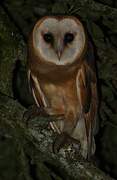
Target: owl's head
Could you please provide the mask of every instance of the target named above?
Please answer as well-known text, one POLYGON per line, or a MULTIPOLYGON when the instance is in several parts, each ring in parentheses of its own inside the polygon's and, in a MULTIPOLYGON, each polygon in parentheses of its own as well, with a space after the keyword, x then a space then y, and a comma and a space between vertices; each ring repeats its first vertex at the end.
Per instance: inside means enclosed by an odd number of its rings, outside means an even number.
POLYGON ((54 16, 46 16, 39 20, 34 27, 32 34, 33 40, 33 46, 40 59, 46 62, 53 63, 56 65, 64 65, 71 64, 80 58, 84 51, 86 43, 86 35, 82 24, 76 17, 70 16, 62 16, 58 17, 54 16))

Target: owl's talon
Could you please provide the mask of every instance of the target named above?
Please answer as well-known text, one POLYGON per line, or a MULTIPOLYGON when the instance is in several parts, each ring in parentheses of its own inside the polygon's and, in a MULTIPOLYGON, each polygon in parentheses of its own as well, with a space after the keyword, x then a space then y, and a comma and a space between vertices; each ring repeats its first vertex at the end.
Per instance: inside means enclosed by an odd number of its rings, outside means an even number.
POLYGON ((64 132, 60 134, 56 137, 54 144, 53 142, 53 151, 56 155, 62 147, 65 147, 63 146, 69 144, 73 143, 78 145, 78 149, 80 149, 79 141, 69 136, 67 133, 64 132))
POLYGON ((34 105, 30 107, 29 108, 25 113, 24 111, 23 117, 23 121, 26 122, 27 125, 29 121, 36 117, 41 116, 48 117, 48 116, 44 110, 43 108, 38 108, 38 107, 34 105))
POLYGON ((64 133, 62 133, 58 135, 57 136, 54 143, 53 144, 53 151, 56 155, 58 153, 60 149, 64 146, 66 140, 66 136, 68 136, 64 133))
POLYGON ((60 120, 64 120, 64 115, 60 114, 61 115, 56 115, 52 114, 54 115, 48 115, 50 114, 46 113, 46 109, 43 107, 38 107, 34 105, 33 105, 30 107, 29 108, 26 112, 24 112, 23 116, 23 120, 28 126, 29 121, 35 118, 40 116, 45 117, 47 118, 48 116, 48 122, 59 121, 60 120))

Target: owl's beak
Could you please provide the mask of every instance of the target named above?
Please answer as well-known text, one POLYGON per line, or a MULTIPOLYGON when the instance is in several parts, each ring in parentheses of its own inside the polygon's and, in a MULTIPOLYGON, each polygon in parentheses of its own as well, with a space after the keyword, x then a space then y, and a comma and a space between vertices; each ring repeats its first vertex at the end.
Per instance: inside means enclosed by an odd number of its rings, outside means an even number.
POLYGON ((62 49, 61 48, 56 51, 59 61, 60 60, 62 53, 62 49))
POLYGON ((59 60, 60 62, 61 57, 63 52, 64 46, 61 41, 58 41, 57 46, 56 45, 55 50, 59 60))

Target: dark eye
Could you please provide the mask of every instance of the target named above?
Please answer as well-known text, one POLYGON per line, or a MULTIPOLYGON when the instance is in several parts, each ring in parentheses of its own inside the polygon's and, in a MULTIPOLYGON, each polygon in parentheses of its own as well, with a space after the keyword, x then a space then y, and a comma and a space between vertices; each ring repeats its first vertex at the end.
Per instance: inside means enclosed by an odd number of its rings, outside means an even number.
POLYGON ((52 43, 53 41, 53 35, 50 33, 45 33, 43 36, 44 40, 48 43, 52 43))
POLYGON ((71 33, 66 33, 64 37, 64 43, 66 44, 72 42, 74 39, 74 35, 71 33))

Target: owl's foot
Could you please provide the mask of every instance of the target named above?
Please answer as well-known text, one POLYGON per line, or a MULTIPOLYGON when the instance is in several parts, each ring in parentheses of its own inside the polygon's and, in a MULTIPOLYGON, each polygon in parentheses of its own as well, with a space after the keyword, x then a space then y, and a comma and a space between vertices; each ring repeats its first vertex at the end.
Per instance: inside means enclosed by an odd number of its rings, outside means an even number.
POLYGON ((47 123, 53 122, 51 121, 63 120, 64 118, 64 117, 61 113, 60 115, 56 114, 49 114, 49 108, 41 107, 37 107, 36 105, 32 105, 24 114, 23 116, 23 120, 27 125, 29 122, 29 121, 35 118, 39 117, 43 117, 44 118, 45 116, 47 123))
POLYGON ((35 105, 33 105, 30 107, 29 108, 25 113, 24 111, 23 118, 24 122, 28 123, 28 122, 36 117, 44 115, 42 116, 45 116, 45 114, 47 118, 47 114, 46 115, 42 108, 39 108, 35 105))
POLYGON ((56 155, 58 153, 60 149, 64 147, 65 145, 74 144, 78 147, 76 147, 78 151, 79 149, 80 151, 80 146, 81 146, 79 141, 69 136, 67 133, 64 132, 60 134, 56 137, 54 144, 53 142, 53 151, 56 155))

